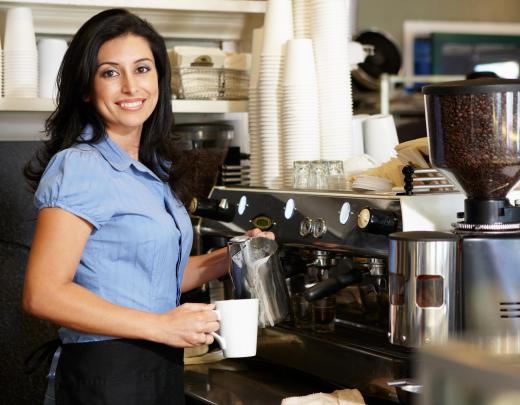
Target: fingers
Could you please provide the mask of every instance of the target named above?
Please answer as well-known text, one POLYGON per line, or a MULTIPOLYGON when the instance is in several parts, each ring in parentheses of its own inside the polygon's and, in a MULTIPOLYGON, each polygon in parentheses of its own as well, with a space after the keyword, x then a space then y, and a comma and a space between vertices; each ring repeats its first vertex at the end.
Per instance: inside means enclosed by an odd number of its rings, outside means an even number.
POLYGON ((274 240, 275 238, 275 236, 273 232, 267 231, 262 231, 262 230, 258 228, 256 228, 246 231, 245 235, 252 237, 265 237, 274 240))
POLYGON ((215 308, 215 304, 195 303, 186 303, 182 305, 181 306, 181 307, 187 310, 194 311, 205 311, 214 310, 215 308))

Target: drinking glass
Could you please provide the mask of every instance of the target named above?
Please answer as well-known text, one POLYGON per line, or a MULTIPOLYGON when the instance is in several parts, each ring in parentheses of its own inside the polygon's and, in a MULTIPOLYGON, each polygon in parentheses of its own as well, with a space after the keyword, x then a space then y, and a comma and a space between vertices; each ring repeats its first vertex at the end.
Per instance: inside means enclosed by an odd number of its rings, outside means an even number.
POLYGON ((336 300, 334 296, 330 296, 314 301, 312 304, 312 322, 313 330, 317 332, 330 332, 334 331, 334 324, 336 305, 336 300))
POLYGON ((346 179, 344 175, 343 162, 338 160, 333 160, 331 161, 327 161, 328 171, 327 181, 327 185, 329 190, 342 190, 346 188, 346 179))
POLYGON ((296 293, 291 296, 291 301, 294 318, 294 324, 296 328, 302 329, 311 328, 312 324, 312 320, 311 305, 309 301, 307 301, 301 293, 296 293))
POLYGON ((312 189, 327 189, 328 164, 327 161, 321 160, 317 160, 315 161, 311 161, 310 164, 309 183, 308 187, 312 189))
POLYGON ((309 182, 310 161, 293 161, 293 188, 300 189, 304 189, 308 188, 309 182))

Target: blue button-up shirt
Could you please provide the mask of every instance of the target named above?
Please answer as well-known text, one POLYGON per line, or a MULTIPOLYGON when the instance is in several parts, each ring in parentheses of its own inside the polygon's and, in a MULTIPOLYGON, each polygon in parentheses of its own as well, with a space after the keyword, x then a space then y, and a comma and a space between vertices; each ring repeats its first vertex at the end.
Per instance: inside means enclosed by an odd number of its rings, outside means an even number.
MULTIPOLYGON (((93 230, 87 241, 74 277, 75 282, 103 298, 115 304, 144 311, 159 313, 167 311, 178 305, 183 272, 188 260, 193 238, 191 222, 187 212, 177 198, 173 196, 168 184, 162 181, 143 164, 133 159, 107 136, 96 145, 77 144, 56 154, 48 164, 35 195, 36 208, 58 207, 81 217, 93 225, 93 230)), ((60 336, 63 343, 76 343, 110 339, 114 337, 89 334, 61 327, 60 336)), ((92 136, 92 129, 88 126, 81 136, 86 139, 92 136)))

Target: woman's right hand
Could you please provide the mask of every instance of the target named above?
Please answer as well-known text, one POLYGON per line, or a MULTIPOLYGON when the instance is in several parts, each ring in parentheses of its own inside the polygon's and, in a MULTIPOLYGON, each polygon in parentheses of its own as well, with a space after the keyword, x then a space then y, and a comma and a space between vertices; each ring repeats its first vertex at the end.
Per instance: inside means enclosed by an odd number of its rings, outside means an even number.
POLYGON ((159 342, 170 346, 188 348, 212 343, 214 339, 210 333, 218 330, 220 326, 214 304, 192 303, 186 303, 165 313, 159 315, 158 330, 156 337, 159 342))

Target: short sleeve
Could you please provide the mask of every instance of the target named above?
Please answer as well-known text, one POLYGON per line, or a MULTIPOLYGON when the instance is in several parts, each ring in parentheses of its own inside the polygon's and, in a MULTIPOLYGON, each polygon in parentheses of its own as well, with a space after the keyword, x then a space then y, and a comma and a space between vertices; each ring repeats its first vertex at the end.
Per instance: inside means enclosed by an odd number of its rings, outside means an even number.
POLYGON ((59 152, 50 161, 41 179, 35 194, 35 204, 38 209, 53 207, 61 208, 88 221, 97 229, 101 228, 114 214, 114 205, 111 196, 110 178, 106 163, 95 150, 83 150, 71 148, 59 152))

